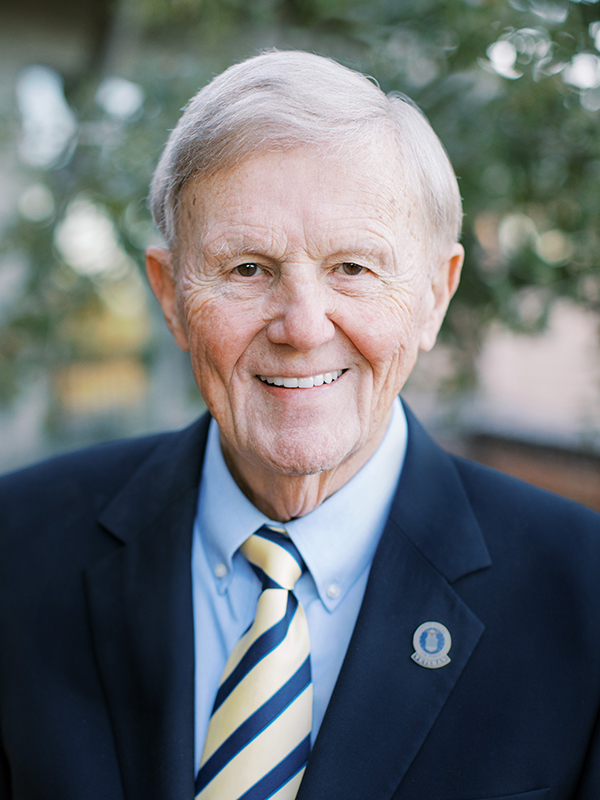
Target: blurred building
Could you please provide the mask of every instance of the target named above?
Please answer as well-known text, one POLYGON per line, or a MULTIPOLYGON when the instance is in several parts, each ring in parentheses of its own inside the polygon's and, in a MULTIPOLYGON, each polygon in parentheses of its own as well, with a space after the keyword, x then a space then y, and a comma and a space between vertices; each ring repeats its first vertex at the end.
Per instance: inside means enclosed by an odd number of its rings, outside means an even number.
POLYGON ((448 397, 442 388, 449 375, 449 357, 443 348, 422 358, 405 395, 437 433, 438 437, 449 449, 554 492, 561 494, 600 511, 600 342, 596 315, 562 301, 553 308, 547 330, 534 336, 513 333, 496 324, 490 330, 479 356, 477 386, 475 390, 448 397))

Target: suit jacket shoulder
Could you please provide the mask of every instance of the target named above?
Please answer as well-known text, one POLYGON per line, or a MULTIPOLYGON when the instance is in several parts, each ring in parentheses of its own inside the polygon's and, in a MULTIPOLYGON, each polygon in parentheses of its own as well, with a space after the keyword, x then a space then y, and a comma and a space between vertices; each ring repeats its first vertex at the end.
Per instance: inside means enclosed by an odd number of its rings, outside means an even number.
POLYGON ((528 577, 531 582, 545 581, 548 586, 552 582, 551 607, 560 607, 563 601, 571 612, 579 605, 585 611, 590 625, 600 624, 600 607, 590 600, 595 597, 598 589, 597 571, 600 566, 600 514, 574 502, 485 467, 460 458, 453 458, 471 508, 475 517, 485 531, 486 543, 495 569, 499 574, 503 564, 514 573, 516 569, 520 569, 519 580, 527 581, 526 569, 532 570, 528 577), (565 597, 561 590, 568 590, 569 596, 565 597))
POLYGON ((37 532, 47 537, 53 522, 64 530, 83 515, 93 520, 125 489, 141 468, 144 486, 140 504, 143 514, 162 494, 159 489, 178 479, 172 473, 176 469, 187 486, 190 480, 198 482, 209 417, 205 416, 185 430, 111 442, 64 454, 0 477, 0 506, 3 510, 0 520, 0 546, 10 540, 11 536, 31 536, 35 541, 37 532))

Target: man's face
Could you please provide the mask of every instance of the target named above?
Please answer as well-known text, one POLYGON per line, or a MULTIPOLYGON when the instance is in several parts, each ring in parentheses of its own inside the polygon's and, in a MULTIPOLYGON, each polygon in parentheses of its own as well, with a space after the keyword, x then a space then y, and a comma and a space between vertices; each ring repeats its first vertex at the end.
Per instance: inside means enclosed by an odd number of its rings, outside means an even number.
MULTIPOLYGON (((184 189, 175 283, 168 282, 169 254, 157 249, 149 254, 149 276, 180 347, 190 350, 195 378, 211 413, 219 423, 227 460, 288 475, 311 474, 336 468, 351 459, 364 463, 378 445, 389 420, 392 404, 415 363, 418 350, 432 347, 451 292, 448 263, 442 270, 442 284, 431 278, 433 266, 419 245, 420 221, 410 221, 410 198, 401 198, 393 156, 384 151, 347 162, 319 157, 309 148, 259 154, 210 179, 193 181, 184 189)), ((453 277, 460 270, 460 256, 455 253, 453 277)))

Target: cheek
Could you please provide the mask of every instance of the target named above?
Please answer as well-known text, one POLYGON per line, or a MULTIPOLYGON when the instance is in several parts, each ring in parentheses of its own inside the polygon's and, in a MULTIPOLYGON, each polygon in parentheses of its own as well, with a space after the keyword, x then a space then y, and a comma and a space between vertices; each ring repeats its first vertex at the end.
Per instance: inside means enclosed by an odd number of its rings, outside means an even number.
POLYGON ((396 365, 412 360, 413 351, 416 352, 418 345, 418 326, 410 303, 402 299, 388 297, 375 303, 365 303, 352 309, 352 313, 345 316, 348 321, 344 331, 364 358, 370 363, 376 373, 381 370, 385 372, 396 365))
POLYGON ((186 304, 186 321, 192 360, 197 379, 200 384, 217 374, 224 383, 228 383, 235 366, 244 355, 257 332, 256 317, 246 313, 239 305, 229 303, 220 299, 211 298, 202 302, 197 297, 186 304))

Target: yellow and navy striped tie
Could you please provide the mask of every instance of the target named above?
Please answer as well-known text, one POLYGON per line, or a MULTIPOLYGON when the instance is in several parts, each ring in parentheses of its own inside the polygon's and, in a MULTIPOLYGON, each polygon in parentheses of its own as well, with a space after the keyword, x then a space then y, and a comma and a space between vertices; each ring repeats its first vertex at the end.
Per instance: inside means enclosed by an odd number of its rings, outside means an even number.
POLYGON ((308 626, 304 612, 292 591, 304 568, 303 560, 284 530, 263 526, 242 545, 241 550, 263 582, 263 590, 259 598, 254 622, 237 644, 225 667, 213 709, 196 784, 196 800, 294 800, 300 785, 310 750, 310 735, 312 723, 312 690, 308 626))

